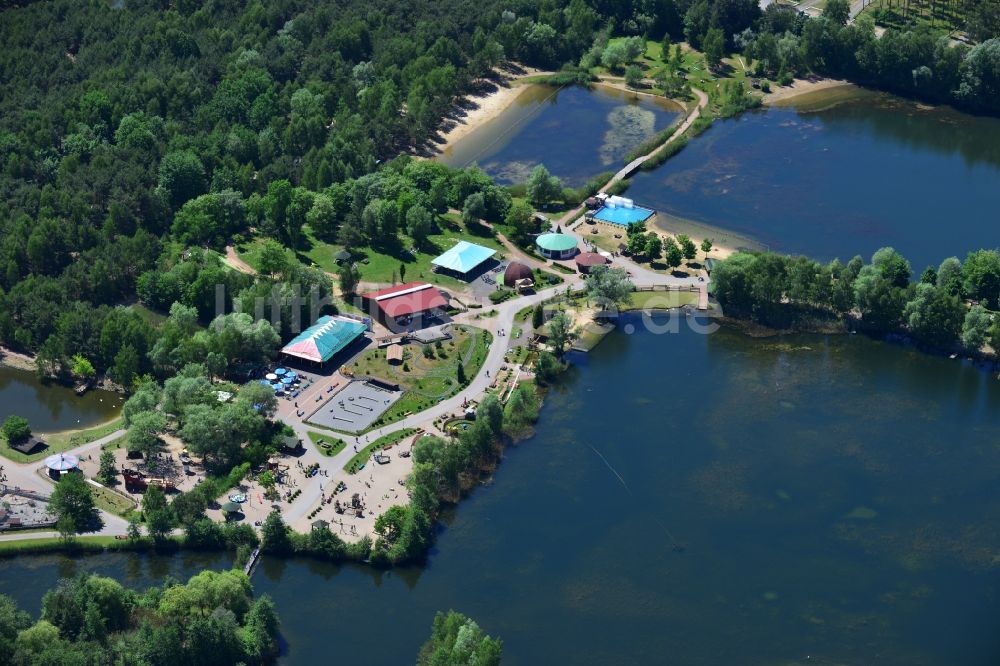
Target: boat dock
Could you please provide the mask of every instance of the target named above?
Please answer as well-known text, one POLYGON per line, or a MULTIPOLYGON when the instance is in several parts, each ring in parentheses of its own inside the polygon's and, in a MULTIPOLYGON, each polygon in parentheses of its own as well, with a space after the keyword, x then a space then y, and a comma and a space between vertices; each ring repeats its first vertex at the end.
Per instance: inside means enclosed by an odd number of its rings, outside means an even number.
POLYGON ((257 547, 251 554, 244 568, 244 573, 250 578, 259 560, 260 552, 260 547, 257 547))

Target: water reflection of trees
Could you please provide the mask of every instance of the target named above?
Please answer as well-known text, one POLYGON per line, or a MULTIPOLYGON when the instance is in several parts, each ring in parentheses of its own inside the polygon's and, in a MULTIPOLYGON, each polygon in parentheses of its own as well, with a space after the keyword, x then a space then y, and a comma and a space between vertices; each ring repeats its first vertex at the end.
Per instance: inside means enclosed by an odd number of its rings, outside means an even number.
POLYGON ((817 117, 831 127, 850 127, 853 131, 860 124, 870 133, 879 137, 889 137, 910 148, 931 150, 944 155, 959 154, 968 166, 984 164, 1000 168, 1000 119, 968 115, 947 107, 928 108, 909 101, 885 95, 878 95, 873 102, 866 99, 847 103, 822 111, 801 113, 806 118, 817 117))

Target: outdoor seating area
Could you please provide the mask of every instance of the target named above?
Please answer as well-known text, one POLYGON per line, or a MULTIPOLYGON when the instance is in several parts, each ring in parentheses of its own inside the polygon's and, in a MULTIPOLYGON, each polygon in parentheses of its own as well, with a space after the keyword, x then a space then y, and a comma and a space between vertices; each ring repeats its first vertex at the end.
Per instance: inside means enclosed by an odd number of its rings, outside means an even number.
POLYGON ((482 274, 479 279, 485 284, 494 287, 497 285, 497 277, 503 273, 506 267, 505 265, 501 264, 482 274))
POLYGON ((278 367, 265 374, 264 379, 260 380, 260 384, 268 386, 274 390, 276 396, 291 399, 298 397, 299 393, 313 383, 314 379, 307 375, 284 367, 278 367))

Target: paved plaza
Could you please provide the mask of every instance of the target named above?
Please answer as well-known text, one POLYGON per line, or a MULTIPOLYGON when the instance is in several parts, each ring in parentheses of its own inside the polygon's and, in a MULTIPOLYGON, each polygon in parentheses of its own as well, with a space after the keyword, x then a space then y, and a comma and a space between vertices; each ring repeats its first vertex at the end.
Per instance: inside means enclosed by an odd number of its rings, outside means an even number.
POLYGON ((352 382, 335 394, 307 419, 311 423, 331 429, 354 433, 362 432, 370 427, 403 393, 399 390, 393 390, 387 386, 365 380, 357 380, 352 382))

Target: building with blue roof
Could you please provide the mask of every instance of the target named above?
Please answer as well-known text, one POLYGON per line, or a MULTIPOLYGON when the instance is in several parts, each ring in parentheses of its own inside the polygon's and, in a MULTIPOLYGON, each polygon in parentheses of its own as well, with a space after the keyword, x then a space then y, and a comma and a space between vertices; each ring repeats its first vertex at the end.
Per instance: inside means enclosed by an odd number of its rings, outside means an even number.
POLYGON ((496 254, 496 250, 462 240, 441 255, 431 261, 438 268, 464 276, 478 268, 496 254))

